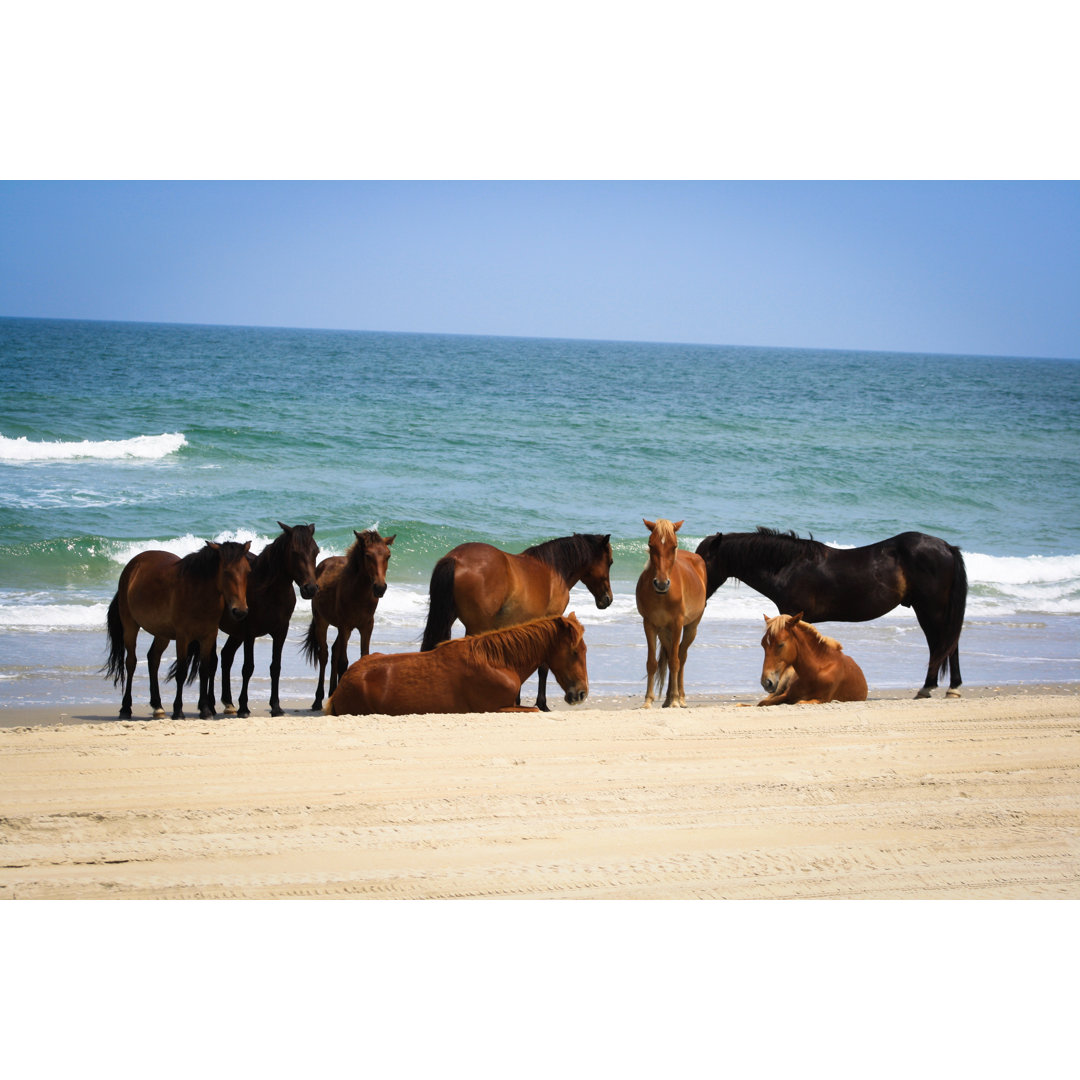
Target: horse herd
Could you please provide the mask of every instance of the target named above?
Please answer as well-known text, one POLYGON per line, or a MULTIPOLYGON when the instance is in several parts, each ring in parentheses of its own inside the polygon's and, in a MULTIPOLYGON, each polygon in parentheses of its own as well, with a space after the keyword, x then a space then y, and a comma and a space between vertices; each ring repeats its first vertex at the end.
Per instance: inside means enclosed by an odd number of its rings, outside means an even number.
MULTIPOLYGON (((512 554, 482 542, 462 543, 437 561, 430 579, 428 616, 419 653, 370 654, 370 640, 395 536, 360 530, 345 554, 319 560, 314 524, 289 526, 279 522, 281 533, 256 556, 248 543, 214 542, 183 558, 158 549, 139 553, 124 568, 107 615, 108 655, 104 672, 124 689, 119 716, 130 719, 138 632, 145 629, 153 638, 147 657, 153 716, 164 717, 159 684, 159 662, 169 642, 176 640, 176 659, 168 674, 177 687, 171 717, 183 719, 182 688, 199 678, 199 717, 214 716, 218 630, 227 636, 221 651, 221 701, 226 710, 246 718, 255 639, 268 634, 272 641, 270 715, 282 715, 279 694, 281 654, 296 601, 294 584, 311 604, 311 622, 301 648, 319 673, 313 709, 335 714, 461 712, 521 709, 520 686, 535 671, 538 675, 537 709, 546 711, 549 668, 571 705, 588 694, 584 629, 574 614, 564 615, 573 585, 585 584, 600 610, 612 604, 610 535, 574 533, 512 554), (234 655, 244 645, 240 696, 234 706, 230 676, 234 655), (350 666, 346 649, 353 629, 360 634, 361 658, 350 666), (453 622, 463 623, 465 638, 451 640, 453 622), (332 649, 327 646, 329 626, 338 630, 332 649)), ((902 605, 912 607, 931 651, 926 678, 916 697, 928 697, 948 669, 949 695, 958 696, 961 681, 957 648, 966 606, 967 578, 961 550, 936 537, 910 531, 864 547, 843 550, 770 529, 707 536, 693 552, 679 548, 677 534, 683 521, 642 519, 648 533, 648 562, 637 582, 636 599, 647 641, 645 709, 668 680, 664 707, 685 706, 684 667, 707 601, 730 577, 742 581, 774 602, 780 614, 766 620, 762 684, 768 695, 758 705, 866 699, 863 673, 837 642, 810 624, 821 621, 867 621, 902 605)))

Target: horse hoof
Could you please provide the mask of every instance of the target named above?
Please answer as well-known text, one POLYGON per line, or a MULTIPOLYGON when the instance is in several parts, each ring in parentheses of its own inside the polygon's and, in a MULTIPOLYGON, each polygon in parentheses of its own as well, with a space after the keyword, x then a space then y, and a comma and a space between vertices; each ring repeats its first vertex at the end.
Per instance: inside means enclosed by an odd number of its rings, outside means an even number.
POLYGON ((122 709, 119 713, 118 719, 132 719, 132 711, 129 709, 122 709))
POLYGON ((955 688, 951 688, 946 691, 946 698, 960 698, 961 694, 960 690, 955 688))
POLYGON ((223 711, 225 715, 235 715, 239 713, 235 705, 231 703, 223 703, 223 711))
MULTIPOLYGON (((158 708, 153 711, 153 717, 156 719, 161 719, 166 717, 166 711, 162 708, 158 708)), ((183 718, 181 713, 180 718, 183 718)))
POLYGON ((931 689, 923 687, 916 693, 915 700, 931 698, 931 689))
POLYGON ((277 717, 284 716, 285 714, 284 710, 279 707, 271 710, 271 717, 277 717))
POLYGON ((323 703, 321 699, 316 699, 313 703, 310 710, 317 712, 321 712, 322 710, 323 703))
MULTIPOLYGON (((250 717, 250 710, 245 710, 240 711, 234 710, 233 711, 238 718, 246 718, 250 717)), ((228 710, 225 711, 228 712, 228 710)))

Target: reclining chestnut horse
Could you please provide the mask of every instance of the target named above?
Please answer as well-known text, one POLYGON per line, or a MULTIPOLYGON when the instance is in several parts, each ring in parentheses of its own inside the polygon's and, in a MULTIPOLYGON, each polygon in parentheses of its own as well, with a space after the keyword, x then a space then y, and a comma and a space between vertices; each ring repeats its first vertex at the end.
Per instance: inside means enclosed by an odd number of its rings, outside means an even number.
POLYGON ((765 651, 761 682, 769 696, 757 702, 758 706, 801 703, 816 704, 834 701, 862 701, 867 699, 867 684, 862 671, 852 658, 843 652, 841 644, 822 634, 812 625, 802 621, 802 613, 795 615, 764 616, 767 629, 761 643, 765 651))

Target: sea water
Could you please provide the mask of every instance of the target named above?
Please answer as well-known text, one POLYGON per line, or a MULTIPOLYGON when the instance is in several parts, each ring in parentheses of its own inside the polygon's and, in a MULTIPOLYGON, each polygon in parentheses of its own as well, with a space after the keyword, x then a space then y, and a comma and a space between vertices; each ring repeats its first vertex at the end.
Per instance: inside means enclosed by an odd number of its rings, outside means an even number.
MULTIPOLYGON (((592 695, 643 695, 646 645, 632 594, 647 555, 643 517, 682 520, 681 545, 692 550, 707 533, 770 526, 850 547, 914 529, 940 536, 964 550, 971 587, 960 655, 965 682, 975 685, 1080 680, 1080 361, 313 330, 0 319, 0 706, 117 703, 120 692, 102 677, 106 610, 126 560, 149 547, 187 554, 211 539, 249 540, 257 552, 286 524, 314 522, 322 555, 342 554, 362 528, 395 535, 386 593, 377 610, 372 650, 414 650, 423 632, 430 572, 437 558, 463 540, 481 540, 513 552, 574 531, 612 534, 614 604, 600 612, 582 585, 570 602, 586 627, 592 695)), ((688 696, 755 695, 760 674, 762 617, 776 608, 751 589, 732 580, 712 597, 687 665, 688 696)), ((921 686, 929 653, 911 610, 900 608, 872 623, 826 625, 865 670, 871 690, 921 686)), ((313 697, 315 675, 298 653, 311 608, 299 598, 284 656, 282 698, 299 705, 313 697)), ((269 645, 257 649, 252 705, 266 707, 269 645)), ((136 703, 148 699, 143 634, 134 689, 136 703)))

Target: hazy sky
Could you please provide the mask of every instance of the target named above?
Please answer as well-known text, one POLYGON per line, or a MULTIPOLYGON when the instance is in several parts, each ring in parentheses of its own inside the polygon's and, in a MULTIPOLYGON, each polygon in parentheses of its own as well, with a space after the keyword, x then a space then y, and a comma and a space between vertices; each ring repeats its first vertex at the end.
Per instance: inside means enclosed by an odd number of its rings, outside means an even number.
POLYGON ((1080 358, 1080 184, 1057 182, 221 182, 0 182, 0 311, 2 315, 899 350, 1080 358))

